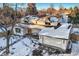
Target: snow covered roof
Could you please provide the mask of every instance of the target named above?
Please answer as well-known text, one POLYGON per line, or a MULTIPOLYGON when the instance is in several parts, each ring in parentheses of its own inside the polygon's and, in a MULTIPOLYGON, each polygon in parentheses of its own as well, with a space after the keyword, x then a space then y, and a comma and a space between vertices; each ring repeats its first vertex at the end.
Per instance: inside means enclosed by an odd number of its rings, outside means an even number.
POLYGON ((71 33, 73 33, 79 35, 79 28, 72 28, 71 33))
POLYGON ((53 27, 51 28, 44 29, 39 32, 39 35, 50 36, 50 37, 61 38, 68 39, 69 37, 70 31, 72 27, 72 25, 67 23, 64 24, 59 27, 60 28, 54 29, 53 27), (70 27, 70 25, 71 25, 71 26, 70 27))
POLYGON ((16 24, 15 27, 18 26, 19 27, 30 28, 34 28, 41 29, 45 28, 45 26, 35 25, 33 25, 29 24, 31 25, 22 24, 18 23, 20 24, 16 24))
POLYGON ((33 19, 37 19, 38 17, 33 15, 29 15, 24 18, 27 18, 30 20, 33 19))
POLYGON ((1 25, 0 23, 0 32, 7 32, 7 31, 12 29, 12 26, 1 25))
POLYGON ((6 32, 6 29, 4 27, 0 27, 0 32, 6 32))
POLYGON ((54 17, 50 17, 50 21, 53 22, 57 22, 58 20, 58 18, 53 16, 54 17))

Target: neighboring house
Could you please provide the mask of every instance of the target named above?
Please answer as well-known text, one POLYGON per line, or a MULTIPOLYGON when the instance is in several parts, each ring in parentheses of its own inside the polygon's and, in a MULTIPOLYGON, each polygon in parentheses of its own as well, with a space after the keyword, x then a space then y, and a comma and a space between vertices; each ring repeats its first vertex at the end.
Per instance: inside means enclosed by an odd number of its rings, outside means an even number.
POLYGON ((59 22, 62 23, 68 23, 68 16, 65 14, 61 14, 62 17, 60 18, 59 22))
POLYGON ((72 28, 71 35, 71 40, 78 41, 79 41, 79 28, 72 28))
POLYGON ((50 21, 53 22, 58 22, 58 18, 54 16, 52 16, 51 18, 50 16, 50 21))
POLYGON ((27 34, 27 27, 20 24, 16 24, 13 29, 13 34, 18 35, 23 35, 27 34))
POLYGON ((37 16, 29 15, 24 17, 23 17, 20 19, 20 23, 29 24, 27 23, 32 23, 31 20, 34 20, 39 18, 37 16))
POLYGON ((44 26, 35 25, 31 25, 21 24, 16 24, 13 29, 13 33, 16 35, 21 35, 30 34, 34 34, 34 35, 38 34, 41 30, 45 28, 44 26))
POLYGON ((35 20, 32 20, 32 23, 36 25, 47 26, 57 26, 58 23, 56 22, 51 22, 49 18, 47 17, 43 17, 35 20))

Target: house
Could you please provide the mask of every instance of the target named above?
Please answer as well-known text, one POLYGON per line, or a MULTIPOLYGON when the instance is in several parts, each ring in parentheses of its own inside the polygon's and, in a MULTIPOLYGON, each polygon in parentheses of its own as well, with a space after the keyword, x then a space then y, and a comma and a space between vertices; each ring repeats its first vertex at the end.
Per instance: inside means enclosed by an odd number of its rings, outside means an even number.
POLYGON ((61 23, 68 23, 68 15, 67 15, 63 13, 59 15, 63 16, 59 19, 60 24, 61 23))
POLYGON ((23 24, 32 23, 31 20, 39 19, 38 18, 38 17, 33 15, 29 15, 27 16, 26 16, 20 19, 20 23, 25 23, 23 24))
POLYGON ((70 40, 69 39, 72 26, 71 24, 65 23, 63 24, 59 27, 56 29, 53 28, 55 27, 50 28, 46 28, 40 31, 39 34, 39 41, 42 45, 43 44, 56 47, 62 49, 62 50, 66 50, 68 45, 68 43, 70 40))
POLYGON ((42 17, 40 18, 36 16, 32 15, 29 15, 20 19, 20 23, 25 24, 31 24, 44 26, 57 26, 58 22, 58 18, 54 16, 51 17, 49 16, 42 17), (53 22, 54 21, 56 22, 53 22))
POLYGON ((72 28, 71 35, 71 40, 74 41, 79 41, 79 28, 72 28))
POLYGON ((19 23, 20 24, 16 24, 13 29, 13 33, 16 35, 20 35, 31 34, 35 34, 33 35, 40 33, 38 32, 45 28, 44 26, 34 25, 23 24, 19 23))
POLYGON ((26 26, 20 24, 16 24, 13 29, 13 33, 16 35, 26 35, 24 34, 28 33, 27 28, 26 26))
POLYGON ((47 26, 57 26, 58 22, 51 22, 48 16, 44 17, 38 19, 32 20, 32 23, 36 25, 47 26))

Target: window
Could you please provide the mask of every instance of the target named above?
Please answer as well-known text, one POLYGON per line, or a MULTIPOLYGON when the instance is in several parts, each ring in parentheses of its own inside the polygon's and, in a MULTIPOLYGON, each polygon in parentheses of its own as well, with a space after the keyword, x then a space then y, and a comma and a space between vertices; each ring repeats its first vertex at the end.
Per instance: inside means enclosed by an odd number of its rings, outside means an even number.
POLYGON ((15 29, 17 33, 21 33, 21 29, 17 28, 15 28, 15 29))

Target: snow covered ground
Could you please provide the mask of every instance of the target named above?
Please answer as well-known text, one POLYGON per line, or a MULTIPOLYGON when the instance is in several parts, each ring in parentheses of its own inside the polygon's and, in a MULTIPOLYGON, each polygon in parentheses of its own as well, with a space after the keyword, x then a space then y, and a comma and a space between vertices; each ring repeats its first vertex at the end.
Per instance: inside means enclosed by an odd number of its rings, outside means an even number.
MULTIPOLYGON (((28 55, 31 56, 32 55, 32 52, 36 47, 35 48, 33 47, 33 43, 28 38, 25 38, 21 41, 13 45, 13 46, 10 47, 10 51, 11 51, 11 53, 14 53, 14 54, 10 54, 14 56, 28 56, 28 55), (24 43, 26 43, 24 44, 24 43), (26 44, 26 45, 25 44, 26 44)), ((72 51, 71 54, 59 54, 59 56, 67 56, 68 55, 69 56, 73 55, 73 56, 79 55, 79 41, 78 42, 72 42, 72 51)), ((48 53, 45 53, 44 56, 48 56, 48 53)), ((54 56, 54 54, 51 55, 51 56, 54 56)), ((38 45, 37 46, 38 46, 38 45)), ((56 56, 56 55, 55 56, 56 56)))
POLYGON ((6 46, 6 41, 5 37, 1 37, 0 40, 0 49, 1 49, 6 46))
MULTIPOLYGON (((23 56, 30 55, 28 56, 32 55, 32 51, 36 48, 38 47, 38 45, 35 47, 33 47, 34 43, 33 44, 31 40, 28 39, 30 38, 25 37, 27 38, 21 39, 21 38, 23 37, 15 36, 10 38, 10 43, 8 44, 11 44, 16 41, 22 39, 20 40, 22 41, 19 41, 13 45, 9 47, 11 48, 8 50, 10 50, 10 54, 8 55, 15 56, 23 56)), ((3 36, 1 39, 0 37, 0 47, 4 48, 5 46, 6 48, 6 40, 3 36)), ((37 42, 36 41, 36 43, 37 43, 37 42)))
MULTIPOLYGON (((23 39, 15 44, 11 46, 10 47, 10 54, 8 55, 13 56, 32 56, 32 51, 37 48, 38 48, 38 45, 35 46, 37 47, 33 47, 34 43, 32 43, 32 41, 28 38, 27 37, 23 39)), ((75 42, 72 42, 72 53, 70 54, 59 54, 59 56, 69 56, 74 55, 72 56, 79 55, 79 41, 75 42)), ((6 41, 4 37, 2 38, 0 38, 0 46, 5 47, 6 45, 6 41)), ((11 37, 12 41, 11 39, 10 42, 11 44, 14 40, 15 42, 19 37, 17 37, 19 36, 13 38, 13 40, 11 37), (16 39, 14 39, 14 38, 18 38, 16 39)), ((46 53, 44 54, 43 55, 43 56, 47 56, 50 54, 46 53)), ((57 55, 53 54, 51 55, 49 56, 55 56, 57 55)), ((32 37, 32 39, 33 39, 33 38, 32 37)), ((38 43, 38 42, 37 41, 37 43, 38 43)))
MULTIPOLYGON (((13 45, 11 46, 10 47, 10 54, 8 55, 13 56, 32 56, 32 52, 33 50, 38 48, 39 46, 37 43, 36 45, 32 42, 38 43, 38 41, 37 41, 31 37, 27 37, 23 38, 19 36, 12 36, 10 39, 10 44, 14 42, 15 41, 19 40, 21 41, 19 41, 13 45), (31 41, 34 40, 33 42, 31 41), (21 39, 22 40, 20 40, 20 39, 21 39), (34 47, 34 45, 35 45, 35 46, 34 47)), ((79 41, 75 42, 77 41, 73 42, 72 43, 72 50, 71 54, 62 54, 56 55, 54 54, 50 55, 50 56, 73 56, 71 55, 75 56, 79 55, 79 41)), ((6 41, 5 37, 1 37, 0 40, 0 48, 2 48, 6 46, 6 41)), ((48 51, 47 53, 46 51, 46 53, 44 54, 42 55, 44 56, 49 56, 48 51)), ((44 53, 45 51, 42 52, 44 53)), ((1 52, 0 51, 0 53, 1 53, 1 52)))
MULTIPOLYGON (((13 55, 19 56, 17 55, 22 56, 27 55, 31 53, 31 48, 30 47, 31 43, 28 38, 26 38, 21 41, 17 43, 10 47, 10 52, 14 54, 13 55), (23 44, 23 43, 27 42, 26 44, 28 44, 27 47, 23 44)), ((11 55, 12 55, 12 54, 11 53, 11 55)))
POLYGON ((73 42, 72 45, 72 51, 71 55, 75 56, 79 55, 79 41, 75 42, 73 42))

